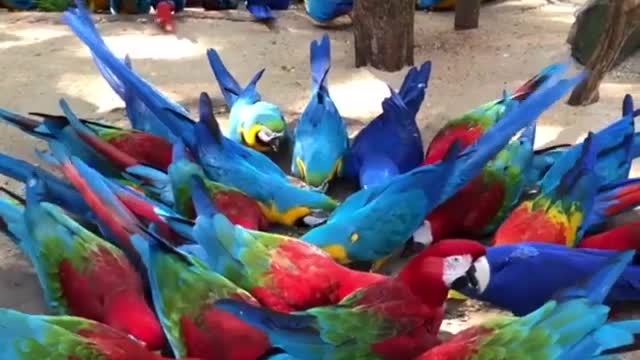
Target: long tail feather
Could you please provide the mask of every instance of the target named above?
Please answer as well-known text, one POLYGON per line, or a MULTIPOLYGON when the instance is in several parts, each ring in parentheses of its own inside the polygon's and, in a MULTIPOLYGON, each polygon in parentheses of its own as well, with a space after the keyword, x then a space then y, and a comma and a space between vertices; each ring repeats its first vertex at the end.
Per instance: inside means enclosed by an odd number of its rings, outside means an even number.
POLYGON ((329 35, 325 33, 321 39, 312 41, 310 45, 310 59, 312 82, 312 88, 315 89, 321 87, 326 87, 326 74, 331 66, 331 47, 329 35))
POLYGON ((215 76, 221 91, 228 106, 231 107, 243 90, 242 88, 236 80, 227 69, 218 53, 215 49, 207 49, 207 55, 210 66, 215 76))

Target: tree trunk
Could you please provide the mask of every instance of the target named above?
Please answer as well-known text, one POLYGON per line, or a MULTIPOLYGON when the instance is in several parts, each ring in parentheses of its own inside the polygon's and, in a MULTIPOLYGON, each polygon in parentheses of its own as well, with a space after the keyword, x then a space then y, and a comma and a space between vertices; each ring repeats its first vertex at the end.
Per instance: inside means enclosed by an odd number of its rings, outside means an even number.
POLYGON ((391 72, 400 70, 405 66, 414 64, 413 46, 414 42, 414 20, 415 0, 354 0, 353 23, 355 54, 355 66, 360 67, 370 65, 377 69, 391 72))
POLYGON ((597 102, 599 98, 598 88, 606 73, 611 70, 622 48, 627 37, 632 31, 629 26, 626 15, 630 5, 635 0, 609 0, 609 5, 605 32, 603 33, 595 50, 586 66, 590 72, 588 78, 574 89, 567 103, 572 106, 587 105, 597 102))
POLYGON ((473 29, 478 28, 479 22, 479 15, 481 0, 457 0, 455 8, 455 15, 454 26, 455 30, 462 30, 473 29))

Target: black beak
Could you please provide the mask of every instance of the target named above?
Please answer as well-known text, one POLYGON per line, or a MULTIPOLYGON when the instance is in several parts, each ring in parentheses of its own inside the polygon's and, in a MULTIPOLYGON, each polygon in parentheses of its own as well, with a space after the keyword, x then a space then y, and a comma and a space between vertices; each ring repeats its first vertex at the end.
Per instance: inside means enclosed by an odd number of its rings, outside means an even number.
POLYGON ((476 270, 475 265, 472 265, 467 271, 464 275, 456 279, 451 285, 451 289, 462 292, 465 288, 466 289, 470 287, 474 289, 474 290, 478 290, 480 284, 476 276, 476 270))
POLYGON ((269 144, 271 148, 274 152, 277 152, 280 146, 280 137, 278 137, 271 139, 269 142, 269 144))

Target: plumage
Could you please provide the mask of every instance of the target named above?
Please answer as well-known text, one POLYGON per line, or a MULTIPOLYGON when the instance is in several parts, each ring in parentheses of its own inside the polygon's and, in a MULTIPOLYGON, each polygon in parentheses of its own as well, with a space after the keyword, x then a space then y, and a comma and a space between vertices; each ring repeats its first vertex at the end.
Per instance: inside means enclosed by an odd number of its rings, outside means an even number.
MULTIPOLYGON (((337 202, 320 193, 298 188, 290 183, 284 172, 264 155, 219 135, 219 128, 214 139, 222 139, 219 143, 210 138, 204 138, 207 142, 198 150, 195 143, 195 133, 205 132, 207 137, 211 135, 207 125, 201 124, 202 129, 194 132, 194 122, 172 102, 163 96, 148 83, 140 78, 115 57, 104 44, 83 7, 68 10, 63 17, 72 29, 89 47, 102 66, 108 66, 110 73, 118 76, 118 81, 127 85, 144 104, 168 128, 197 156, 209 178, 237 188, 262 203, 263 211, 270 221, 290 225, 310 215, 318 217, 335 208, 337 202)), ((209 124, 213 115, 210 109, 205 114, 209 124)))
POLYGON ((435 209, 427 218, 430 224, 431 233, 434 241, 455 236, 482 236, 492 233, 510 212, 518 204, 527 184, 527 170, 531 164, 533 157, 533 149, 535 133, 535 122, 522 132, 519 138, 512 141, 484 166, 480 175, 474 178, 456 194, 435 209))
POLYGON ((464 149, 479 139, 484 133, 497 124, 500 123, 509 109, 524 101, 537 90, 556 83, 558 79, 567 69, 569 64, 551 64, 520 87, 511 95, 504 93, 502 98, 484 104, 450 121, 438 131, 430 143, 426 151, 424 163, 429 164, 441 160, 447 150, 456 140, 460 141, 464 149))
POLYGON ((320 41, 313 40, 310 46, 310 57, 312 80, 312 91, 311 98, 296 125, 294 133, 294 143, 291 170, 292 174, 314 187, 325 190, 331 181, 341 176, 345 154, 349 145, 349 141, 346 126, 339 112, 330 96, 327 83, 327 78, 331 65, 331 51, 329 34, 325 34, 320 41))
POLYGON ((459 281, 465 282, 471 277, 475 279, 476 263, 482 259, 485 251, 483 246, 473 241, 453 241, 440 242, 427 249, 411 260, 399 274, 356 291, 337 305, 313 308, 305 311, 288 314, 277 312, 236 300, 224 300, 217 302, 216 306, 235 314, 265 331, 273 344, 295 357, 311 360, 320 359, 410 359, 439 343, 437 336, 444 314, 444 304, 448 288, 459 281))
POLYGON ((263 69, 256 73, 246 87, 242 88, 226 67, 217 51, 213 49, 208 49, 207 54, 209 63, 230 111, 229 117, 230 125, 226 135, 234 141, 245 145, 262 152, 272 149, 277 152, 281 141, 285 139, 287 126, 280 109, 274 104, 263 101, 256 87, 265 70, 263 69))
POLYGON ((424 153, 420 131, 416 122, 416 116, 424 99, 431 71, 431 62, 427 61, 419 68, 413 67, 407 73, 401 87, 397 93, 391 89, 391 96, 385 99, 382 104, 383 112, 373 120, 354 137, 347 159, 345 172, 347 176, 353 179, 358 179, 361 187, 366 187, 381 183, 396 175, 405 173, 419 166, 422 161, 424 153))
MULTIPOLYGON (((601 130, 595 133, 595 137, 602 146, 597 158, 596 171, 600 179, 600 186, 602 187, 627 178, 629 174, 632 160, 639 155, 640 144, 638 140, 640 133, 634 133, 634 120, 633 102, 631 95, 627 94, 623 99, 623 117, 601 130)), ((548 186, 559 179, 579 157, 583 143, 581 142, 572 146, 560 146, 552 147, 547 150, 537 152, 531 172, 531 188, 538 186, 548 186), (544 184, 540 183, 544 180, 544 184)))
MULTIPOLYGON (((637 204, 640 199, 639 192, 638 179, 624 180, 629 172, 630 158, 630 141, 633 137, 632 133, 626 138, 627 148, 615 150, 623 152, 620 157, 625 159, 622 165, 621 174, 608 178, 605 172, 599 172, 598 165, 600 161, 598 154, 602 154, 604 145, 614 140, 607 137, 590 134, 581 146, 576 147, 580 152, 576 158, 573 150, 564 153, 542 179, 540 193, 532 199, 524 201, 512 212, 497 230, 494 239, 495 244, 506 244, 527 241, 536 241, 562 244, 573 247, 578 246, 584 235, 605 222, 608 217, 621 212, 637 204), (614 181, 619 177, 623 177, 622 181, 614 181)), ((624 125, 623 120, 633 120, 628 116, 613 125, 624 125)))
POLYGON ((267 21, 275 19, 275 15, 273 14, 272 10, 287 10, 290 4, 290 0, 246 0, 246 6, 248 11, 259 21, 267 21))
POLYGON ((285 312, 306 309, 317 306, 336 304, 355 290, 386 278, 377 274, 352 270, 338 264, 330 256, 320 249, 303 241, 282 235, 253 231, 234 225, 223 215, 219 212, 206 196, 206 190, 203 182, 196 178, 192 186, 198 215, 193 236, 206 252, 206 258, 210 268, 221 274, 251 293, 262 305, 271 309, 285 312))
POLYGON ((131 359, 142 360, 158 360, 167 359, 148 350, 141 344, 124 333, 99 323, 81 317, 32 315, 8 309, 0 308, 0 358, 8 360, 29 360, 33 359, 44 360, 127 360, 131 359))
MULTIPOLYGON (((453 146, 446 161, 420 167, 402 175, 397 176, 386 183, 358 191, 347 198, 332 214, 326 223, 313 229, 301 238, 306 241, 323 248, 339 261, 346 263, 356 260, 365 261, 377 261, 401 248, 410 237, 422 228, 424 218, 438 205, 453 195, 469 181, 479 174, 486 163, 498 153, 521 128, 535 121, 540 114, 559 99, 584 78, 584 73, 571 78, 560 81, 552 86, 541 89, 530 96, 519 106, 507 114, 502 122, 484 135, 455 159, 457 145, 453 146)), ((423 243, 425 239, 413 239, 423 243)))
MULTIPOLYGON (((543 306, 557 291, 571 286, 592 273, 594 269, 602 268, 616 252, 592 249, 575 249, 561 245, 531 242, 509 245, 488 246, 486 255, 491 271, 487 288, 481 294, 472 288, 459 289, 464 295, 487 302, 512 312, 518 316, 524 316, 543 306)), ((611 304, 622 301, 640 300, 640 265, 629 264, 614 284, 607 297, 606 303, 611 304)))
POLYGON ((145 300, 142 278, 121 250, 87 230, 70 218, 58 206, 41 201, 46 190, 43 183, 36 177, 31 177, 27 184, 26 205, 23 207, 4 200, 0 201, 0 216, 6 225, 6 230, 31 261, 35 268, 49 308, 53 313, 75 315, 103 322, 127 333, 144 342, 151 350, 163 348, 164 338, 159 322, 145 300))
POLYGON ((444 343, 429 350, 415 360, 515 359, 557 360, 564 359, 595 359, 608 350, 628 345, 634 343, 634 335, 640 332, 640 320, 608 321, 610 308, 602 303, 611 287, 630 262, 634 254, 633 250, 609 256, 608 261, 581 282, 558 292, 554 297, 537 310, 524 317, 503 317, 490 320, 462 331, 444 343))
POLYGON ((221 299, 233 298, 243 302, 258 304, 252 296, 221 275, 210 271, 200 263, 194 261, 187 255, 169 247, 149 234, 150 241, 145 262, 152 291, 155 306, 174 354, 179 357, 188 356, 211 360, 254 360, 267 351, 270 346, 266 334, 229 313, 214 307, 214 302, 221 299))
POLYGON ((353 0, 304 0, 305 9, 308 16, 315 21, 322 23, 331 21, 340 16, 350 14, 353 7, 353 0))
POLYGON ((249 229, 265 229, 269 227, 269 223, 257 201, 235 188, 211 181, 207 178, 201 166, 191 160, 191 155, 182 143, 178 140, 174 145, 174 161, 169 169, 169 175, 172 184, 175 208, 180 214, 189 218, 195 218, 195 213, 193 208, 191 182, 193 176, 197 176, 204 182, 210 197, 214 202, 216 206, 233 224, 237 224, 249 229))

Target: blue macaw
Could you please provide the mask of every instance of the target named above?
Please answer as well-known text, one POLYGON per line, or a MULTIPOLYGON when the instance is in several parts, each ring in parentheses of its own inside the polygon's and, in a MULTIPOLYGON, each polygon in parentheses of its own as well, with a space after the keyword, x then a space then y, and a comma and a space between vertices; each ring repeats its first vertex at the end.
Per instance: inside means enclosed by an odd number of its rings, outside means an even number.
POLYGON ((265 72, 265 68, 256 73, 247 86, 243 89, 225 66, 217 51, 210 48, 207 52, 210 65, 218 82, 221 91, 230 110, 230 127, 226 135, 231 139, 261 152, 272 150, 277 151, 281 141, 287 137, 287 125, 283 115, 278 107, 271 103, 263 101, 255 86, 265 72))
POLYGON ((294 134, 294 144, 291 168, 292 174, 314 187, 326 190, 330 181, 340 176, 342 172, 344 157, 349 145, 348 133, 344 122, 330 96, 326 83, 331 64, 331 52, 329 35, 325 34, 321 41, 312 41, 310 47, 310 58, 312 78, 312 95, 296 126, 294 134))
POLYGON ((419 129, 416 122, 416 115, 424 99, 431 71, 431 62, 427 61, 419 68, 413 67, 407 74, 397 95, 391 88, 391 96, 382 102, 383 112, 358 133, 354 139, 347 159, 345 172, 350 178, 359 179, 360 186, 364 188, 387 181, 391 177, 412 170, 421 164, 424 154, 423 145, 419 129))
MULTIPOLYGON (((597 159, 596 170, 600 177, 601 186, 606 186, 614 182, 628 178, 632 160, 640 155, 640 132, 634 132, 634 123, 633 118, 640 115, 640 109, 634 110, 633 98, 628 94, 623 98, 622 113, 623 118, 595 133, 595 137, 602 147, 597 159)), ((538 185, 542 186, 541 181, 545 181, 548 187, 549 181, 554 181, 572 165, 580 154, 583 142, 573 145, 559 145, 537 151, 531 168, 528 174, 529 188, 534 188, 538 185), (561 166, 555 164, 561 161, 561 166), (546 180, 541 180, 546 177, 546 180)))
MULTIPOLYGON (((486 256, 490 272, 488 286, 481 294, 477 289, 469 287, 458 290, 465 295, 478 300, 485 301, 512 312, 518 316, 523 316, 542 306, 558 291, 576 283, 597 269, 603 267, 616 252, 607 250, 570 248, 562 245, 532 242, 488 247, 486 256)), ((616 302, 640 300, 640 265, 629 264, 613 286, 606 300, 608 304, 616 302)))
POLYGON ((275 15, 273 14, 271 10, 287 10, 290 5, 290 0, 246 0, 246 6, 248 11, 259 21, 267 21, 275 19, 275 15))
POLYGON ((555 296, 533 312, 523 317, 501 316, 463 330, 438 346, 433 347, 414 360, 453 359, 461 360, 506 358, 515 359, 575 360, 582 359, 603 359, 616 358, 622 347, 633 344, 635 335, 640 334, 640 320, 609 321, 611 308, 603 304, 607 295, 634 256, 634 251, 627 251, 612 256, 600 267, 591 272, 586 278, 568 288, 560 290, 555 296))
MULTIPOLYGON (((354 261, 376 261, 378 267, 385 261, 384 257, 401 248, 410 237, 421 229, 425 217, 438 205, 453 195, 482 171, 484 165, 500 151, 520 129, 535 121, 539 115, 569 91, 585 77, 583 73, 572 78, 559 81, 555 84, 539 89, 517 107, 506 114, 504 119, 463 152, 457 160, 451 158, 444 162, 433 167, 423 166, 404 174, 395 177, 386 183, 373 186, 359 191, 347 198, 329 218, 326 223, 313 229, 301 238, 306 241, 325 249, 340 262, 347 263, 354 261)), ((413 238, 419 242, 424 240, 413 238)))
POLYGON ((350 14, 353 7, 353 0, 304 0, 306 13, 315 21, 322 23, 324 22, 328 22, 340 16, 350 14))

